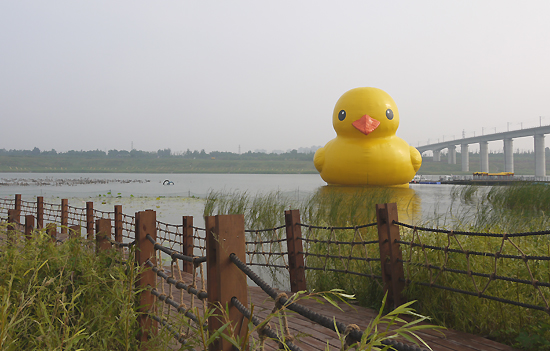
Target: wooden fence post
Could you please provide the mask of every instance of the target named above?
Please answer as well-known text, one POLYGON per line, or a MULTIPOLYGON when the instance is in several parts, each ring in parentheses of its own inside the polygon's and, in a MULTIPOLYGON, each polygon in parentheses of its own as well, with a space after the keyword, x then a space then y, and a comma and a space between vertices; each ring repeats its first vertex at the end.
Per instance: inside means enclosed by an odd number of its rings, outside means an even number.
POLYGON ((87 238, 88 240, 92 240, 94 236, 94 219, 93 202, 86 202, 86 224, 87 238))
MULTIPOLYGON (((193 216, 183 216, 182 242, 181 249, 183 255, 194 257, 194 240, 193 236, 194 232, 193 227, 193 216)), ((191 262, 183 261, 183 265, 182 269, 184 272, 191 273, 193 272, 193 265, 191 262)))
POLYGON ((34 228, 34 215, 26 215, 25 218, 25 235, 26 241, 28 241, 32 239, 32 232, 34 228))
POLYGON ((14 209, 18 211, 21 211, 22 199, 21 194, 16 194, 15 197, 15 207, 14 209))
POLYGON ((47 234, 51 237, 51 241, 55 243, 57 240, 57 227, 56 223, 48 223, 46 226, 46 230, 47 234))
POLYGON ((138 317, 138 321, 140 328, 137 338, 142 342, 146 342, 149 337, 149 333, 156 334, 158 329, 158 323, 148 316, 147 312, 154 306, 154 295, 151 294, 147 286, 150 285, 151 289, 156 288, 156 274, 144 263, 149 260, 156 265, 156 258, 154 246, 146 237, 148 233, 156 242, 157 233, 156 224, 156 212, 152 210, 148 210, 135 213, 135 236, 136 246, 135 255, 137 264, 144 268, 136 280, 136 287, 143 290, 140 295, 140 299, 138 311, 142 313, 138 317))
POLYGON ((74 225, 69 227, 69 238, 73 238, 80 237, 81 235, 81 226, 79 225, 74 225))
POLYGON ((66 235, 68 231, 68 199, 62 199, 61 202, 61 234, 66 235))
POLYGON ((402 256, 399 243, 400 238, 398 226, 391 222, 398 221, 397 203, 391 203, 387 204, 376 204, 380 254, 382 274, 384 285, 384 291, 387 292, 387 305, 393 304, 394 308, 406 302, 402 292, 405 286, 404 277, 404 272, 402 260, 402 256))
POLYGON ((8 209, 8 226, 7 239, 9 244, 15 244, 17 236, 17 230, 20 225, 20 210, 14 209, 8 209))
MULTIPOLYGON (((205 217, 205 221, 207 233, 206 249, 207 253, 207 270, 208 302, 218 309, 215 314, 221 315, 220 308, 230 307, 228 319, 234 323, 233 329, 237 335, 244 337, 247 332, 247 323, 244 317, 231 303, 231 298, 235 296, 243 305, 248 306, 247 293, 247 277, 240 269, 231 262, 229 257, 232 252, 242 261, 246 263, 244 220, 244 215, 219 215, 205 217)), ((209 351, 228 351, 233 349, 229 342, 220 337, 210 346, 209 351)), ((211 335, 227 322, 220 317, 211 316, 208 322, 208 327, 211 335)), ((230 328, 225 329, 229 333, 230 328)))
POLYGON ((300 221, 300 214, 298 209, 285 211, 285 220, 287 240, 288 262, 291 288, 291 292, 295 292, 307 290, 305 275, 305 268, 303 249, 300 221))
POLYGON ((37 218, 36 216, 37 224, 37 228, 40 229, 44 228, 44 200, 42 196, 38 196, 37 199, 37 218))
POLYGON ((96 220, 96 252, 109 249, 111 248, 111 244, 109 240, 111 237, 111 230, 112 232, 111 223, 110 219, 101 218, 96 220))
MULTIPOLYGON (((123 230, 122 221, 122 205, 115 205, 114 208, 114 240, 117 242, 122 243, 123 239, 122 238, 122 228, 123 230)), ((122 251, 122 247, 117 247, 118 251, 122 251)))
POLYGON ((20 225, 20 210, 14 209, 8 209, 8 223, 9 223, 13 225, 13 230, 19 223, 20 225))

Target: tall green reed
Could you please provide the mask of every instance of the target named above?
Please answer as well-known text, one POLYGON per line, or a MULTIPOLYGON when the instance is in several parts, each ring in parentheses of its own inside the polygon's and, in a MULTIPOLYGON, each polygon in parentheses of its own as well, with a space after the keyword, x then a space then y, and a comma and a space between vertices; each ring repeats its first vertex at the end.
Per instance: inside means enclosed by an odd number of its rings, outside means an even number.
MULTIPOLYGON (((515 187, 455 187, 451 192, 451 206, 449 210, 436 218, 416 220, 416 225, 474 232, 509 233, 545 230, 550 224, 546 215, 549 206, 545 196, 550 193, 546 185, 519 185, 515 187)), ((485 335, 518 347, 526 343, 517 341, 520 336, 533 332, 535 337, 550 338, 549 330, 541 324, 547 317, 545 313, 443 290, 410 285, 405 292, 407 298, 419 300, 418 307, 423 313, 434 316, 438 322, 453 328, 485 335)), ((284 209, 299 208, 302 222, 322 226, 351 226, 374 222, 376 218, 375 207, 376 203, 397 202, 400 209, 414 210, 417 205, 414 197, 404 193, 400 194, 391 189, 361 189, 342 187, 324 187, 300 203, 276 196, 260 195, 254 210, 250 198, 244 211, 245 217, 255 218, 255 226, 281 224, 284 209), (258 218, 277 218, 282 218, 263 222, 258 218), (256 218, 246 213, 264 213, 256 218)), ((548 261, 534 261, 529 263, 529 269, 522 260, 497 260, 496 265, 494 258, 470 256, 469 262, 464 255, 454 253, 447 256, 442 252, 433 250, 411 250, 402 246, 403 256, 412 255, 412 264, 404 265, 411 279, 429 282, 436 272, 420 268, 416 264, 424 264, 427 260, 433 265, 493 274, 497 268, 496 274, 530 280, 528 269, 538 281, 550 281, 550 267, 548 261)), ((327 270, 307 271, 308 287, 321 291, 339 288, 356 295, 359 303, 373 307, 378 307, 383 293, 380 284, 375 280, 350 274, 334 273, 327 270)), ((325 258, 329 256, 379 257, 377 246, 346 248, 311 242, 305 250, 320 256, 307 256, 307 266, 355 271, 370 274, 380 274, 379 264, 343 260, 339 258, 325 258)), ((529 285, 508 282, 492 281, 483 293, 498 297, 537 304, 541 303, 539 292, 529 285)), ((310 230, 302 228, 302 236, 322 240, 352 241, 377 239, 376 229, 348 230, 310 230)), ((439 276, 439 284, 469 291, 482 290, 487 283, 487 278, 473 277, 446 273, 439 276)), ((449 247, 473 251, 498 252, 502 243, 502 239, 471 237, 460 237, 460 245, 454 242, 449 247)), ((550 243, 547 237, 514 238, 513 242, 529 255, 550 256, 550 243)), ((424 234, 414 240, 423 244, 444 247, 450 243, 445 235, 424 234)), ((506 243, 502 250, 502 254, 521 255, 513 245, 506 243)), ((401 237, 405 240, 413 240, 413 231, 401 228, 401 237)), ((544 292, 546 300, 550 299, 547 288, 544 292)), ((242 195, 234 200, 242 203, 242 195)), ((232 201, 230 195, 223 201, 232 201)))
MULTIPOLYGON (((404 257, 411 259, 412 263, 404 265, 409 279, 437 284, 472 292, 481 292, 494 297, 542 306, 550 299, 550 290, 542 286, 539 290, 531 285, 440 271, 436 269, 421 268, 417 265, 428 262, 434 266, 503 276, 520 279, 550 282, 550 263, 545 260, 495 259, 491 257, 439 251, 427 249, 402 247, 404 257)), ((427 221, 421 226, 446 228, 456 231, 484 232, 501 234, 547 230, 550 223, 546 215, 548 186, 533 184, 519 184, 515 186, 480 187, 476 186, 456 187, 451 192, 453 203, 445 218, 436 224, 427 221)), ((528 337, 521 338, 522 333, 533 333, 534 337, 550 338, 550 330, 537 327, 548 318, 548 313, 449 291, 424 287, 412 284, 406 290, 407 298, 418 299, 419 310, 434 317, 439 323, 457 329, 484 335, 526 350, 549 350, 540 343, 533 347, 526 346, 528 337)), ((513 255, 550 256, 550 239, 547 235, 512 238, 507 239, 486 237, 462 236, 457 235, 449 237, 445 234, 421 233, 415 237, 415 243, 468 251, 486 252, 513 255)), ((413 230, 401 228, 401 236, 413 238, 413 230)))
MULTIPOLYGON (((139 268, 134 265, 131 251, 126 265, 120 263, 125 258, 115 250, 107 250, 96 254, 95 250, 91 250, 87 242, 79 237, 66 240, 61 246, 51 242, 51 238, 43 231, 35 231, 30 241, 18 241, 12 246, 3 241, 0 248, 3 263, 0 267, 0 297, 2 304, 0 311, 0 350, 25 350, 29 349, 50 350, 80 350, 84 349, 107 350, 138 350, 140 346, 135 338, 138 329, 136 296, 141 292, 134 287, 139 268)), ((150 349, 156 349, 154 341, 150 349)))

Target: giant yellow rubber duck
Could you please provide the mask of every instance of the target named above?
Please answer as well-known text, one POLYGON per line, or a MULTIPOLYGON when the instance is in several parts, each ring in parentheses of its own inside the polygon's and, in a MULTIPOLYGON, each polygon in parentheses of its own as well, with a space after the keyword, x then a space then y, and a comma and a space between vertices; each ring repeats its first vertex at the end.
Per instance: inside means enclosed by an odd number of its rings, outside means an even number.
POLYGON ((395 135, 399 122, 399 115, 395 102, 387 93, 380 89, 369 87, 363 87, 350 90, 343 94, 337 102, 333 114, 333 126, 337 135, 322 148, 318 149, 314 156, 314 164, 324 181, 331 185, 362 185, 385 186, 399 186, 408 187, 408 183, 414 176, 420 167, 422 161, 420 152, 395 135))

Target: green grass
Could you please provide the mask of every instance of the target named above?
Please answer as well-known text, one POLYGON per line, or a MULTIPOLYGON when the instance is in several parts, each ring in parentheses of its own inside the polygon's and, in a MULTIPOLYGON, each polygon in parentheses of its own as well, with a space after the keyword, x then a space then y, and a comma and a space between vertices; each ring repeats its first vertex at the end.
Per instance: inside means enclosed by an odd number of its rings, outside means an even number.
MULTIPOLYGON (((93 244, 80 238, 67 239, 63 244, 52 243, 50 237, 44 231, 35 231, 31 240, 25 242, 18 239, 11 245, 6 239, 0 242, 0 253, 3 263, 0 267, 0 350, 166 350, 174 347, 173 335, 164 327, 144 345, 140 345, 136 338, 138 331, 138 318, 137 305, 139 290, 135 288, 136 278, 140 270, 132 259, 134 252, 129 252, 129 261, 122 263, 123 255, 115 250, 108 250, 97 253, 92 248, 93 244)), ((189 336, 180 349, 206 350, 214 342, 222 337, 236 347, 245 350, 261 350, 258 337, 252 337, 259 329, 271 321, 278 336, 283 334, 283 323, 285 307, 271 314, 258 326, 248 323, 248 331, 244 338, 228 336, 224 334, 233 327, 226 310, 209 307, 202 316, 196 306, 192 311, 199 319, 198 324, 192 324, 179 313, 170 318, 173 330, 189 330, 189 336), (206 328, 206 321, 216 313, 222 320, 223 326, 211 335, 206 328)), ((385 316, 380 312, 376 319, 372 321, 359 345, 354 345, 354 350, 374 350, 384 340, 400 335, 426 346, 414 333, 419 330, 438 328, 433 326, 417 324, 427 318, 417 314, 408 304, 385 316), (413 317, 413 322, 402 321, 397 314, 413 317), (398 322, 403 323, 396 329, 388 332, 386 328, 398 322)), ((291 297, 292 304, 306 298, 329 302, 348 300, 353 297, 337 290, 324 293, 296 294, 291 297)), ((13 237, 4 224, 0 224, 1 238, 13 237)), ((345 346, 345 335, 341 335, 342 350, 352 349, 345 346)))
MULTIPOLYGON (((245 213, 247 228, 262 229, 280 225, 284 219, 283 209, 296 208, 300 209, 302 223, 323 226, 352 226, 376 222, 375 203, 398 202, 400 219, 409 216, 416 206, 414 199, 395 189, 326 187, 302 202, 294 202, 276 194, 252 196, 240 193, 216 194, 207 198, 205 214, 245 213)), ((434 318, 436 322, 451 328, 486 336, 525 350, 550 350, 550 346, 542 340, 550 340, 550 330, 547 313, 439 289, 427 288, 412 284, 404 291, 408 300, 416 300, 419 311, 434 318)), ((453 202, 450 212, 439 218, 414 222, 419 226, 478 232, 509 233, 545 230, 550 226, 550 220, 546 215, 550 201, 550 186, 536 185, 511 187, 494 187, 489 191, 474 186, 454 188, 451 194, 453 202)), ((498 275, 528 280, 550 281, 550 262, 513 260, 470 255, 468 260, 464 254, 454 253, 408 247, 401 245, 403 259, 411 259, 411 264, 405 264, 406 277, 413 280, 428 282, 437 276, 438 270, 421 268, 417 264, 429 263, 436 266, 498 275)), ((503 242, 501 238, 457 237, 451 240, 444 234, 414 234, 412 230, 401 228, 401 239, 416 243, 456 249, 517 255, 550 256, 550 239, 546 236, 514 238, 503 242)), ((437 277, 436 284, 469 291, 481 291, 485 294, 535 305, 544 306, 543 300, 550 301, 550 289, 543 287, 538 291, 532 285, 496 280, 487 285, 488 279, 444 272, 437 277)), ((378 245, 330 245, 312 242, 306 250, 322 256, 307 256, 307 265, 381 275, 379 262, 347 261, 346 256, 377 258, 379 253, 378 245), (338 256, 343 258, 327 258, 327 255, 338 256)), ((363 305, 378 308, 383 295, 381 284, 377 280, 350 274, 307 270, 308 288, 322 291, 339 288, 357 296, 358 302, 363 305)), ((379 240, 375 227, 356 230, 302 230, 302 236, 313 239, 339 241, 379 240)))
POLYGON ((0 172, 35 172, 58 173, 235 173, 284 174, 317 173, 311 160, 286 160, 282 159, 262 160, 185 159, 176 157, 166 158, 123 158, 119 159, 99 158, 89 158, 65 156, 0 156, 0 172))
POLYGON ((62 246, 51 243, 49 238, 43 231, 34 233, 33 240, 26 243, 19 242, 13 247, 4 242, 1 247, 2 265, 0 265, 0 297, 2 301, 0 313, 0 350, 73 350, 84 349, 107 350, 138 350, 135 334, 137 329, 136 319, 138 315, 134 301, 138 292, 134 288, 137 271, 132 264, 124 265, 115 263, 123 258, 116 252, 111 250, 96 255, 95 251, 89 250, 82 239, 69 239, 62 246))

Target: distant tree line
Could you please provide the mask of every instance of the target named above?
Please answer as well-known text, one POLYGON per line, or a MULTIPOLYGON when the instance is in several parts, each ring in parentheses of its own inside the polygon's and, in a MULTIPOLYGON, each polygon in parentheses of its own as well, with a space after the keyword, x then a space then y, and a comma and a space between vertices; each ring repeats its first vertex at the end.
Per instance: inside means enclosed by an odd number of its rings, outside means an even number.
POLYGON ((160 149, 155 152, 136 150, 134 149, 130 151, 113 149, 106 152, 101 150, 82 151, 70 150, 66 152, 58 152, 54 149, 47 151, 43 151, 36 147, 31 150, 0 149, 0 156, 41 156, 49 157, 53 156, 62 157, 95 158, 124 158, 128 157, 133 158, 172 158, 195 159, 245 160, 268 160, 272 159, 283 160, 312 160, 315 152, 299 152, 295 149, 286 152, 280 153, 253 152, 249 151, 241 154, 229 152, 215 151, 208 153, 203 149, 200 151, 196 150, 192 151, 189 149, 182 153, 173 153, 170 148, 164 149, 160 149))

